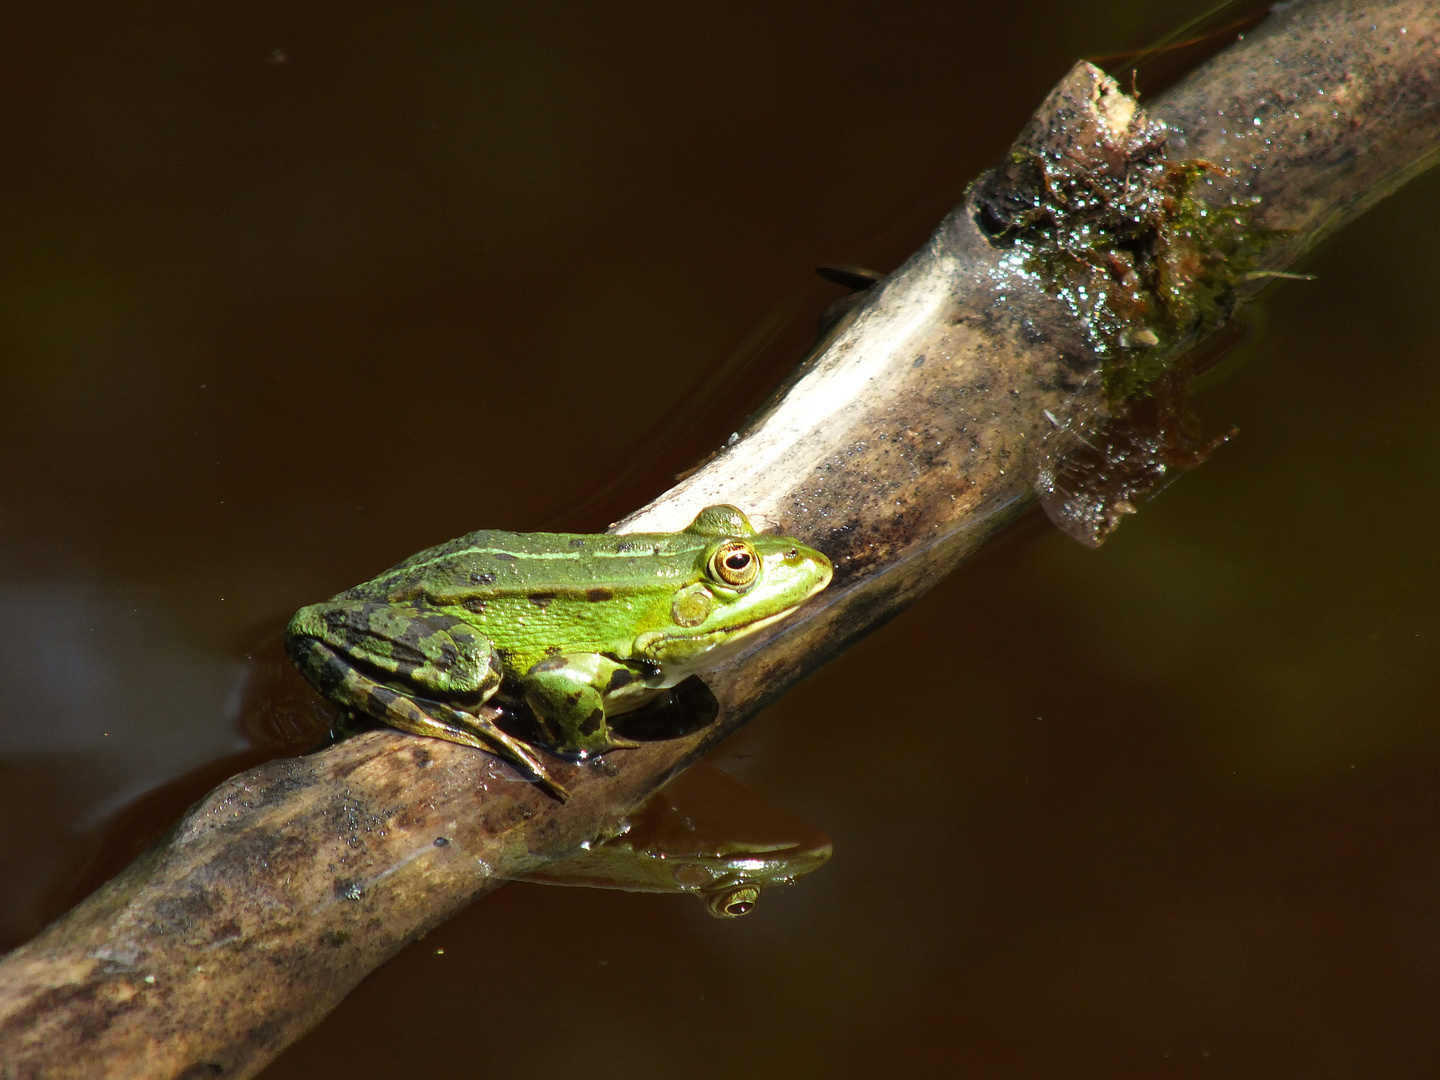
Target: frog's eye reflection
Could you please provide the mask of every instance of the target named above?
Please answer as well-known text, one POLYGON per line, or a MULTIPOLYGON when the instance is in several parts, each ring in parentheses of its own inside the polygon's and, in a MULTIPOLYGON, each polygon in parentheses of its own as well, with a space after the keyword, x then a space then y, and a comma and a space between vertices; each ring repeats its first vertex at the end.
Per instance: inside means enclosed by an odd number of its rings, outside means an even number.
POLYGON ((738 918, 750 912, 758 900, 759 888, 752 884, 742 884, 723 890, 706 898, 707 908, 712 915, 718 918, 738 918))
POLYGON ((716 579, 732 587, 742 588, 751 584, 757 576, 759 563, 754 551, 748 543, 736 540, 722 545, 717 549, 711 559, 711 572, 716 579))

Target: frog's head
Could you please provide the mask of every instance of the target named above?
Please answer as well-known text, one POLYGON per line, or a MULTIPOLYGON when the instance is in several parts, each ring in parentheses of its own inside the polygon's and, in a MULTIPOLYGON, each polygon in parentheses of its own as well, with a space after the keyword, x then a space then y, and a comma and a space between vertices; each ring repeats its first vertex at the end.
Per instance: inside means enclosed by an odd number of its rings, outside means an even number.
POLYGON ((635 654, 655 661, 665 668, 668 682, 719 658, 714 651, 741 639, 786 616, 808 598, 828 586, 834 569, 825 555, 790 538, 757 534, 743 512, 731 505, 715 505, 702 510, 685 532, 707 541, 697 554, 694 575, 671 595, 669 616, 662 628, 648 630, 635 639, 635 654))

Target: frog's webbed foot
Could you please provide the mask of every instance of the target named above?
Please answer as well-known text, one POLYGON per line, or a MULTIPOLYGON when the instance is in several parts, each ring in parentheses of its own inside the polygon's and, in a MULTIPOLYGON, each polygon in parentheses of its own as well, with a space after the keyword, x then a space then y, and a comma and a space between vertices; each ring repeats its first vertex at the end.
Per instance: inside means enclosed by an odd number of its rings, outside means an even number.
POLYGON ((501 755, 530 772, 537 783, 560 801, 567 801, 570 793, 551 776, 546 768, 524 743, 505 732, 488 716, 480 712, 473 713, 453 708, 438 702, 425 703, 443 716, 465 734, 473 733, 486 742, 485 749, 501 751, 501 755))
POLYGON ((554 755, 565 760, 578 763, 597 759, 600 755, 616 750, 638 749, 643 743, 616 735, 612 730, 607 729, 602 736, 588 736, 583 745, 577 746, 566 745, 560 738, 551 736, 542 726, 542 737, 549 739, 543 744, 554 755))
MULTIPOLYGON (((437 738, 495 753, 530 773, 534 782, 560 801, 567 801, 570 793, 551 776, 545 767, 525 744, 502 730, 488 716, 462 711, 440 702, 426 700, 422 703, 390 690, 394 697, 386 706, 383 718, 390 726, 414 734, 437 738)), ((371 692, 377 695, 384 694, 388 688, 379 687, 371 692)))

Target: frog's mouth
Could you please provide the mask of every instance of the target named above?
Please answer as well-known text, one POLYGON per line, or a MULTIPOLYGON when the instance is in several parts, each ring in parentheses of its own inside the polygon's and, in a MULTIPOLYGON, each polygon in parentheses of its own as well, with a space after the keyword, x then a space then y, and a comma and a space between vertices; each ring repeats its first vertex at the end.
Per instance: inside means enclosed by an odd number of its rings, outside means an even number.
POLYGON ((777 613, 764 616, 748 622, 718 628, 707 633, 695 635, 658 631, 646 632, 635 640, 634 653, 663 665, 663 682, 651 684, 663 687, 673 686, 696 671, 716 665, 739 651, 756 633, 793 615, 805 601, 823 589, 829 582, 828 576, 796 604, 777 613))

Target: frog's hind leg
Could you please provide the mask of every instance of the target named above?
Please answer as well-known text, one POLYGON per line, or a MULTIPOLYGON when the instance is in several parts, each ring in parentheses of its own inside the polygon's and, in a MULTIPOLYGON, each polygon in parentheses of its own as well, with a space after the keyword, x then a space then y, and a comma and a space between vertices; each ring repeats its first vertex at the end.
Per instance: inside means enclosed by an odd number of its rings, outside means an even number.
MULTIPOLYGON (((499 753, 532 774, 538 784, 562 802, 569 799, 569 792, 554 779, 524 743, 505 732, 486 716, 457 709, 440 702, 424 701, 425 708, 445 718, 441 720, 427 714, 418 703, 402 696, 401 700, 427 724, 442 731, 405 729, 499 753)), ((387 716, 387 722, 399 726, 395 719, 387 716)))
POLYGON ((546 769, 525 745, 497 727, 492 721, 426 698, 423 703, 372 678, 341 658, 332 648, 313 638, 298 638, 286 642, 292 659, 308 680, 333 701, 408 733, 436 738, 494 753, 527 770, 539 785, 561 801, 568 800, 568 791, 551 777, 546 769))
POLYGON ((551 776, 545 767, 523 743, 506 733, 486 717, 464 712, 439 702, 426 700, 422 703, 381 685, 375 685, 369 689, 372 699, 383 706, 382 718, 388 725, 413 734, 437 738, 495 753, 530 773, 536 783, 562 802, 569 799, 569 792, 551 776))

